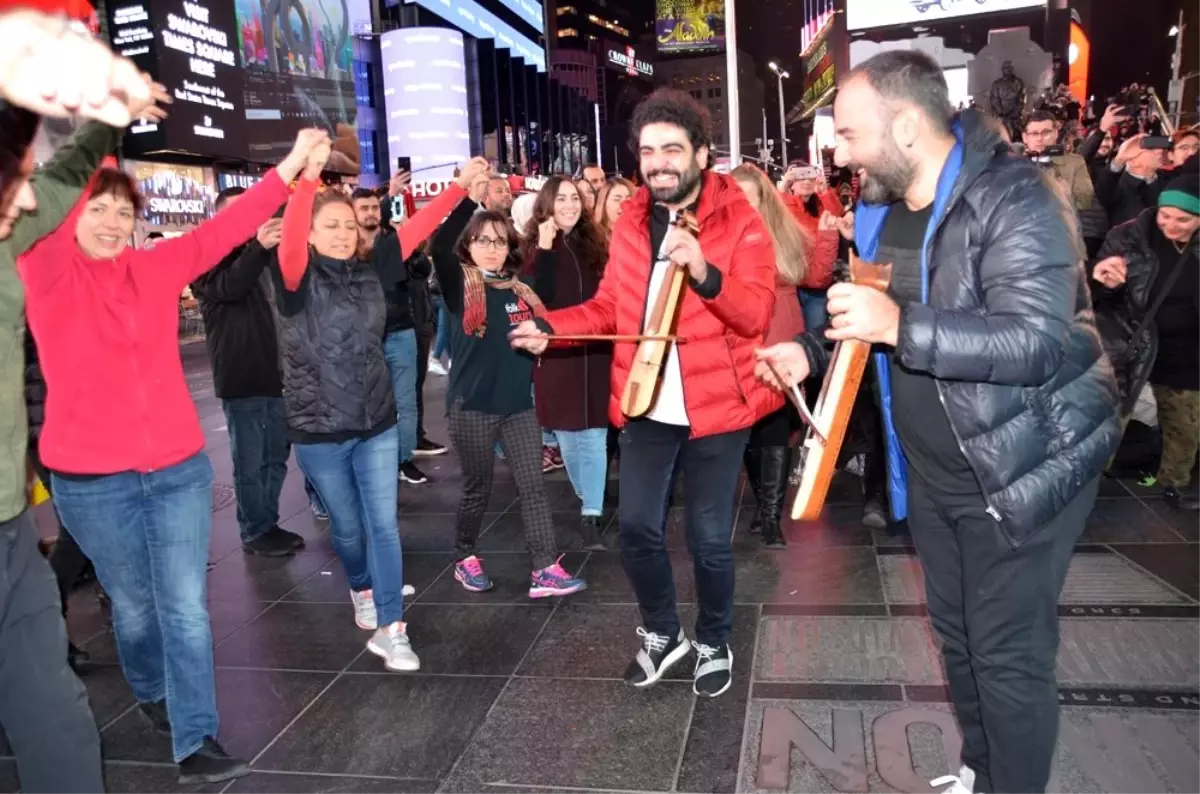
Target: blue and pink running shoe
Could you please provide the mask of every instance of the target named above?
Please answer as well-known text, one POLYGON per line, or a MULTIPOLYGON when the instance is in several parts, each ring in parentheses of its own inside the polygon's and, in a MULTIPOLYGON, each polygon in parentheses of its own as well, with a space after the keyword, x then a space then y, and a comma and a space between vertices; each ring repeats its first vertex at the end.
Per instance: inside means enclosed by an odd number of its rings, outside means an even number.
POLYGON ((532 573, 529 597, 533 599, 564 596, 586 590, 587 586, 584 580, 568 573, 561 565, 561 557, 554 564, 545 568, 532 573))

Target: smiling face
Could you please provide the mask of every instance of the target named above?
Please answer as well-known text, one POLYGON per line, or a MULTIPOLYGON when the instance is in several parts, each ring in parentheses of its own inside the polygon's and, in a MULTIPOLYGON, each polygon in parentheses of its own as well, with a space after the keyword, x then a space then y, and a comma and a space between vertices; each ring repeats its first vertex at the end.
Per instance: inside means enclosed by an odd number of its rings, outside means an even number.
POLYGON ((131 199, 112 193, 103 193, 94 196, 87 201, 76 225, 76 242, 85 255, 95 259, 111 259, 117 257, 127 246, 134 230, 137 211, 131 199))
POLYGON ((1177 243, 1185 243, 1200 226, 1200 216, 1185 211, 1177 208, 1169 207, 1160 207, 1157 211, 1156 221, 1160 230, 1167 239, 1177 243))
POLYGON ((699 190, 703 168, 707 166, 709 151, 707 145, 694 149, 685 130, 677 125, 662 122, 644 125, 639 134, 639 166, 643 180, 656 201, 669 207, 679 208, 686 205, 699 190))
POLYGON ((1177 167, 1182 166, 1186 161, 1200 150, 1200 134, 1190 134, 1179 137, 1175 142, 1171 151, 1171 159, 1173 164, 1177 167))
POLYGON ((583 209, 582 201, 579 190, 576 185, 568 181, 564 180, 559 186, 554 198, 553 217, 558 228, 565 232, 569 232, 574 228, 582 213, 583 209))
POLYGON ((615 184, 608 192, 605 202, 605 213, 611 224, 620 218, 623 213, 623 205, 631 196, 630 190, 622 184, 615 184))
POLYGON ((340 260, 347 260, 354 256, 358 247, 359 237, 358 225, 354 209, 348 202, 341 200, 330 200, 321 205, 314 214, 309 238, 309 242, 319 255, 340 260))
POLYGON ((835 103, 835 123, 836 135, 835 162, 840 167, 847 167, 858 174, 860 182, 860 194, 863 201, 874 204, 891 203, 903 197, 915 176, 915 165, 906 158, 896 140, 894 130, 895 114, 886 108, 884 101, 863 77, 856 77, 847 81, 839 91, 835 103))

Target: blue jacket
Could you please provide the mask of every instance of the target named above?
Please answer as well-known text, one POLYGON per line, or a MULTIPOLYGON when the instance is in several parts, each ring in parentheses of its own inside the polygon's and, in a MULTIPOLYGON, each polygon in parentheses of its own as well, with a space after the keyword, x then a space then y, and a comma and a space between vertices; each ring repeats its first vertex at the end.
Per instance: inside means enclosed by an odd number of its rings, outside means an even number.
MULTIPOLYGON (((1010 155, 1000 137, 984 126, 976 111, 965 111, 955 122, 956 143, 940 176, 921 255, 922 301, 902 306, 896 354, 907 368, 932 375, 958 443, 978 480, 989 511, 1014 547, 1050 521, 1089 483, 1100 475, 1119 442, 1117 387, 1112 368, 1100 345, 1088 292, 1082 245, 1074 215, 1036 164, 1010 155)), ((889 488, 894 519, 906 517, 907 494, 906 462, 894 430, 887 354, 875 355, 886 434, 889 488)), ((874 257, 889 207, 859 203, 855 217, 855 242, 860 256, 869 261, 874 257)))

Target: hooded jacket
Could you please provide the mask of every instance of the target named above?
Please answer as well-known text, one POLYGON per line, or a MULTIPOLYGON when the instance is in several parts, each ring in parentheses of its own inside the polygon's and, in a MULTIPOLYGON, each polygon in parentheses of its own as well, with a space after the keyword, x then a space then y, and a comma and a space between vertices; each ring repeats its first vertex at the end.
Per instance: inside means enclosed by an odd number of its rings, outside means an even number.
MULTIPOLYGON (((896 354, 907 368, 934 376, 942 409, 979 484, 990 514, 1013 547, 1022 543, 1059 514, 1103 469, 1119 443, 1117 386, 1111 364, 1102 349, 1091 306, 1079 232, 1071 212, 1035 164, 1009 154, 1007 145, 984 125, 976 111, 963 111, 953 126, 957 141, 942 170, 922 251, 922 302, 902 305, 896 354)), ((891 503, 897 520, 907 515, 906 466, 891 417, 891 393, 886 354, 876 354, 887 439, 891 503)), ((869 261, 874 258, 889 207, 858 203, 854 237, 860 256, 869 261)))
MULTIPOLYGON (((764 222, 731 177, 709 172, 705 173, 696 214, 700 227, 699 243, 710 267, 705 283, 685 285, 675 333, 682 338, 678 351, 691 437, 696 438, 747 428, 782 405, 782 397, 754 377, 754 350, 761 346, 775 307, 775 250, 764 222)), ((542 324, 556 333, 570 335, 593 334, 641 335, 654 260, 650 229, 651 195, 644 186, 625 204, 624 213, 614 226, 606 269, 595 296, 579 305, 547 313, 542 324)), ((614 425, 623 426, 626 420, 619 405, 633 365, 637 344, 616 344, 610 380, 609 416, 614 425)))

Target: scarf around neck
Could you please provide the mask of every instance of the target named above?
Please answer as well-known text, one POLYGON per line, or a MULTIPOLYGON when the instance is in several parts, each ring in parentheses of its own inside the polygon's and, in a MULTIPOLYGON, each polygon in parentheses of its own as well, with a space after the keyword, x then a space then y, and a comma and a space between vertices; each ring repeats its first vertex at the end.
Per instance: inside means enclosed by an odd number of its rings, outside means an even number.
POLYGON ((478 268, 472 265, 463 265, 464 294, 463 328, 465 333, 481 338, 486 334, 487 303, 485 290, 489 288, 494 289, 510 290, 530 307, 535 317, 542 317, 545 311, 544 306, 533 290, 514 275, 490 277, 486 275, 478 268))

